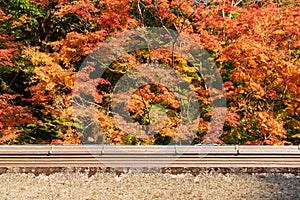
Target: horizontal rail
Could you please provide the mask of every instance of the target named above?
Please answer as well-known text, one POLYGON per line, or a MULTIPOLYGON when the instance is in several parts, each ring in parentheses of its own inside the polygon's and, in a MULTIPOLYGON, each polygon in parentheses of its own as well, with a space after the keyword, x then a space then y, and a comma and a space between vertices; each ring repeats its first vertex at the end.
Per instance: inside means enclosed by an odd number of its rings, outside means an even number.
POLYGON ((225 146, 211 145, 179 146, 175 145, 157 146, 128 146, 106 145, 30 145, 22 146, 13 145, 9 146, 0 146, 0 167, 283 167, 300 168, 300 150, 298 146, 225 146))

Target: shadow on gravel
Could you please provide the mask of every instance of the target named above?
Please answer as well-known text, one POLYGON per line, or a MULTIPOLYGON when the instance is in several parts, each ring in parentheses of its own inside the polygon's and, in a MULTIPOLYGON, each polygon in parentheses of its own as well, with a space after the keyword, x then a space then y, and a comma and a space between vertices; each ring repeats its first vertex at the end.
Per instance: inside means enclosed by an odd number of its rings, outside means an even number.
POLYGON ((258 178, 267 183, 268 187, 271 187, 273 194, 271 194, 270 199, 283 200, 296 200, 300 199, 300 176, 296 176, 291 174, 273 174, 271 175, 258 175, 258 178))

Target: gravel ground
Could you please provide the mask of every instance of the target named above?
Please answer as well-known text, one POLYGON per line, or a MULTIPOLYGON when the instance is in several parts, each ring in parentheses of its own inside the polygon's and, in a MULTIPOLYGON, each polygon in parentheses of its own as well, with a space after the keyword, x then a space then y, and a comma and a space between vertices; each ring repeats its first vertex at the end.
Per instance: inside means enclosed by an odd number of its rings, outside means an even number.
POLYGON ((278 175, 274 174, 228 174, 203 172, 195 176, 189 173, 184 173, 175 175, 168 173, 131 172, 118 174, 107 172, 98 172, 90 175, 86 172, 67 172, 55 173, 48 175, 43 174, 35 175, 32 173, 4 173, 0 175, 0 199, 65 199, 79 200, 118 199, 126 200, 136 199, 140 200, 153 199, 175 199, 186 200, 195 199, 199 200, 238 199, 281 199, 289 199, 293 200, 300 199, 300 176, 285 174, 278 175))

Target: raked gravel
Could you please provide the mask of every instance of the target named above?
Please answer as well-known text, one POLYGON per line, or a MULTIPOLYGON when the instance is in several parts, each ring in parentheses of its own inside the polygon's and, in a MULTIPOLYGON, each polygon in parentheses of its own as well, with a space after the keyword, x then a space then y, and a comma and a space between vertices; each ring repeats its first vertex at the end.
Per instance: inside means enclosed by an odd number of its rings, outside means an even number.
POLYGON ((93 200, 104 199, 102 200, 118 199, 127 200, 138 199, 136 200, 169 199, 191 200, 193 199, 202 200, 250 199, 248 200, 265 199, 288 199, 295 200, 300 199, 300 177, 295 175, 283 174, 279 175, 273 174, 266 175, 246 174, 201 173, 195 176, 189 173, 179 174, 175 175, 167 173, 126 173, 118 174, 112 173, 98 172, 89 177, 87 173, 77 172, 65 173, 55 173, 48 175, 42 174, 36 175, 29 173, 3 173, 0 177, 0 199, 18 200, 33 199, 93 200))

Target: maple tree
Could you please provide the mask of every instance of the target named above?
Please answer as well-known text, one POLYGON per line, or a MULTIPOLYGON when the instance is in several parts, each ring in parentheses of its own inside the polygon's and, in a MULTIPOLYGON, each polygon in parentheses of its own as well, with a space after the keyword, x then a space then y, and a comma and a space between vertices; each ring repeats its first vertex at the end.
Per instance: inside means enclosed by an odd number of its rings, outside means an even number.
POLYGON ((77 73, 84 60, 92 51, 106 40, 110 41, 115 36, 124 31, 131 30, 141 27, 158 27, 175 30, 190 37, 206 50, 217 67, 222 77, 227 99, 227 112, 221 138, 215 138, 213 142, 232 144, 259 144, 280 145, 300 143, 300 19, 300 0, 281 1, 215 0, 206 6, 201 3, 195 6, 192 1, 177 0, 173 1, 161 0, 122 0, 118 1, 86 0, 42 0, 13 0, 0 3, 0 94, 0 130, 1 136, 0 143, 7 144, 22 143, 38 143, 69 144, 80 143, 83 136, 87 142, 99 142, 99 135, 88 135, 87 132, 97 132, 101 125, 109 142, 117 144, 170 144, 178 135, 186 133, 178 133, 182 116, 180 103, 174 94, 166 87, 156 84, 149 84, 138 88, 131 96, 128 107, 132 120, 139 124, 146 125, 150 123, 152 115, 162 114, 165 123, 154 122, 160 129, 153 135, 127 133, 114 120, 111 103, 114 88, 122 76, 133 69, 138 69, 141 64, 159 63, 178 71, 190 85, 196 96, 201 109, 198 128, 192 143, 203 142, 211 129, 212 107, 213 100, 205 84, 204 78, 188 60, 169 51, 148 48, 125 53, 108 67, 101 78, 91 79, 90 75, 95 68, 85 68, 86 72, 77 73), (81 92, 94 98, 94 103, 86 106, 86 111, 77 119, 73 119, 74 104, 81 99, 71 99, 75 92, 81 92), (74 91, 74 81, 97 83, 96 92, 90 88, 83 88, 79 91, 74 91), (91 127, 79 127, 82 121, 92 121, 91 127), (89 111, 96 113, 91 117, 89 111))

